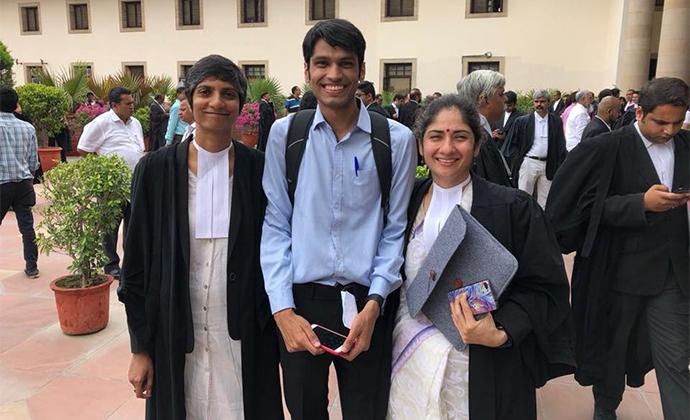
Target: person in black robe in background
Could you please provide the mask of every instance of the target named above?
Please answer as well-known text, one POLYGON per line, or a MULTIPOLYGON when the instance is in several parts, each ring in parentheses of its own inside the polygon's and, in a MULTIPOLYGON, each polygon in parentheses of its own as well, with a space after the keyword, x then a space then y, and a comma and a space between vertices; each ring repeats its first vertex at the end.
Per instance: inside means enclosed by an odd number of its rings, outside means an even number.
MULTIPOLYGON (((118 296, 125 306, 133 356, 128 377, 138 398, 146 398, 146 419, 186 419, 185 374, 186 354, 194 351, 195 336, 192 317, 192 299, 190 295, 190 233, 188 192, 190 171, 195 174, 199 163, 197 146, 190 140, 149 154, 140 161, 134 173, 132 193, 132 211, 118 296)), ((241 341, 241 360, 242 396, 232 396, 243 400, 244 418, 260 420, 283 419, 278 367, 279 357, 278 338, 265 291, 259 259, 259 247, 266 200, 262 190, 263 154, 232 140, 229 153, 229 170, 232 175, 227 260, 227 338, 241 341)), ((208 56, 198 61, 189 72, 187 93, 197 124, 194 141, 212 146, 212 152, 227 149, 230 145, 230 131, 245 99, 247 83, 240 69, 231 61, 219 56, 208 56), (215 108, 230 102, 234 104, 230 110, 215 108), (207 108, 216 112, 206 115, 207 108)), ((214 374, 223 375, 223 365, 214 374)))
POLYGON ((409 99, 405 104, 400 105, 398 113, 398 121, 412 130, 414 127, 415 122, 420 108, 420 104, 422 96, 421 92, 418 88, 413 88, 409 93, 409 99))
POLYGON ((261 93, 261 99, 259 105, 259 117, 258 140, 257 149, 263 152, 265 151, 266 146, 271 127, 276 120, 274 106, 270 99, 270 96, 268 92, 261 93))
POLYGON ((687 366, 690 349, 688 334, 688 291, 690 287, 689 260, 688 193, 674 193, 690 186, 690 135, 680 130, 685 109, 690 101, 690 90, 685 82, 674 78, 659 78, 649 83, 642 91, 636 123, 580 144, 572 150, 556 175, 546 209, 563 253, 576 252, 572 283, 572 301, 577 340, 576 353, 578 366, 575 377, 581 385, 594 385, 595 419, 616 419, 615 411, 622 398, 626 381, 629 386, 638 387, 644 385, 644 376, 653 366, 656 371, 665 419, 687 419, 689 415, 690 386, 687 366), (666 152, 667 159, 657 160, 659 151, 666 152))
POLYGON ((164 96, 161 94, 157 94, 149 106, 150 123, 149 138, 149 151, 154 151, 165 145, 165 132, 166 132, 169 115, 168 111, 166 111, 164 104, 164 96))
MULTIPOLYGON (((507 334, 507 341, 494 346, 464 338, 469 345, 469 418, 485 420, 528 420, 537 418, 536 397, 535 388, 543 386, 547 380, 574 372, 574 334, 568 297, 569 287, 563 261, 552 228, 535 200, 522 191, 497 185, 472 174, 464 195, 471 186, 471 215, 499 241, 518 261, 519 267, 509 286, 499 299, 497 309, 478 323, 486 323, 487 318, 493 318, 488 329, 493 330, 494 323, 507 334)), ((417 181, 410 202, 405 244, 409 243, 420 207, 429 205, 429 195, 433 182, 461 183, 468 178, 473 154, 477 155, 481 130, 478 115, 472 103, 454 95, 445 95, 432 103, 420 117, 417 128, 418 150, 428 159, 444 158, 457 160, 455 169, 429 162, 431 177, 417 181), (454 126, 435 126, 433 134, 427 136, 426 130, 438 115, 447 110, 458 111, 462 122, 454 126), (464 142, 473 142, 469 149, 459 144, 464 142), (470 156, 461 154, 468 149, 470 156), (451 146, 439 142, 454 143, 451 146)), ((396 313, 400 302, 400 288, 386 300, 396 313)), ((477 325, 473 331, 478 334, 481 328, 477 325)), ((404 411, 404 401, 398 403, 404 411)), ((472 331, 464 333, 470 338, 472 331)))
POLYGON ((492 140, 496 142, 497 146, 501 151, 507 135, 509 133, 512 126, 518 117, 525 115, 525 113, 517 109, 517 94, 511 90, 504 93, 506 99, 503 116, 496 121, 491 123, 492 133, 492 140))
POLYGON ((510 168, 492 137, 491 123, 496 121, 503 116, 505 99, 504 91, 505 85, 505 79, 503 75, 491 70, 476 70, 463 78, 457 85, 458 95, 468 101, 475 103, 479 112, 484 135, 479 153, 475 158, 473 173, 491 182, 508 187, 515 187, 511 177, 510 168))
POLYGON ((67 162, 66 153, 70 150, 71 144, 70 132, 68 127, 66 123, 65 123, 59 132, 53 136, 49 137, 49 146, 61 147, 60 155, 61 157, 61 162, 67 162))

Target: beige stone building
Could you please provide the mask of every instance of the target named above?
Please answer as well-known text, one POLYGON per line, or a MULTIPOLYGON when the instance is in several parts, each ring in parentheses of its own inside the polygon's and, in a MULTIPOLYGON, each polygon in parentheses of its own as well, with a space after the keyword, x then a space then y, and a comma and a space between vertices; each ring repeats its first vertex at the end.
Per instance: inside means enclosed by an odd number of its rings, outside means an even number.
POLYGON ((36 66, 56 71, 84 61, 97 76, 124 70, 147 75, 167 74, 178 80, 197 59, 211 53, 223 54, 243 66, 249 77, 272 77, 278 79, 286 92, 290 86, 303 83, 303 63, 301 42, 306 31, 319 19, 337 17, 350 20, 362 30, 368 42, 366 56, 367 79, 382 87, 400 92, 418 86, 425 93, 454 91, 458 80, 474 68, 492 68, 506 74, 509 89, 522 90, 538 87, 599 89, 616 85, 622 89, 638 87, 652 75, 673 75, 690 79, 690 0, 279 0, 0 0, 0 37, 16 59, 15 78, 19 84, 29 81, 36 66))

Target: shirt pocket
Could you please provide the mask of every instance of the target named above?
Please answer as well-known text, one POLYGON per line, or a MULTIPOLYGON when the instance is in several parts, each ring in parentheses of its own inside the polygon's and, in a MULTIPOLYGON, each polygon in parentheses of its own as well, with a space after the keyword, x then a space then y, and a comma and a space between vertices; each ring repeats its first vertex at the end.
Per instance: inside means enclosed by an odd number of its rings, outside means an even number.
POLYGON ((370 169, 359 170, 357 174, 351 178, 350 186, 350 203, 352 208, 367 208, 372 206, 380 197, 378 177, 375 167, 370 169))

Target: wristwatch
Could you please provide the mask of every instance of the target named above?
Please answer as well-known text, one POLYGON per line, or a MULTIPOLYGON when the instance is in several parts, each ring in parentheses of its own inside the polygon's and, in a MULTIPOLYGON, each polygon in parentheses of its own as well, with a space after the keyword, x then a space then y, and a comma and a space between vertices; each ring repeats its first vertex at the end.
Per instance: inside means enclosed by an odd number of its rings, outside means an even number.
POLYGON ((365 301, 365 304, 370 301, 375 301, 379 306, 379 312, 381 313, 383 309, 384 302, 384 298, 381 296, 377 294, 372 294, 368 295, 365 301))

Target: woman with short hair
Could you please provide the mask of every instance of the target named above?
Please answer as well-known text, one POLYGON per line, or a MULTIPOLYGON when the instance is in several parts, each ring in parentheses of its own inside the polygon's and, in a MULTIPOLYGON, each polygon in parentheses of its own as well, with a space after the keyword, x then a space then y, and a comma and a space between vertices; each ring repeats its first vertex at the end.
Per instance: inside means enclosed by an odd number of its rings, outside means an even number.
POLYGON ((125 305, 133 354, 128 375, 137 397, 147 399, 146 414, 147 419, 283 419, 278 370, 278 343, 259 264, 259 248, 265 201, 261 186, 263 155, 231 139, 231 130, 245 102, 247 83, 240 69, 227 58, 212 54, 199 60, 188 73, 187 97, 196 122, 196 129, 188 141, 151 153, 140 161, 134 173, 132 197, 132 214, 126 241, 122 279, 117 295, 125 305))

